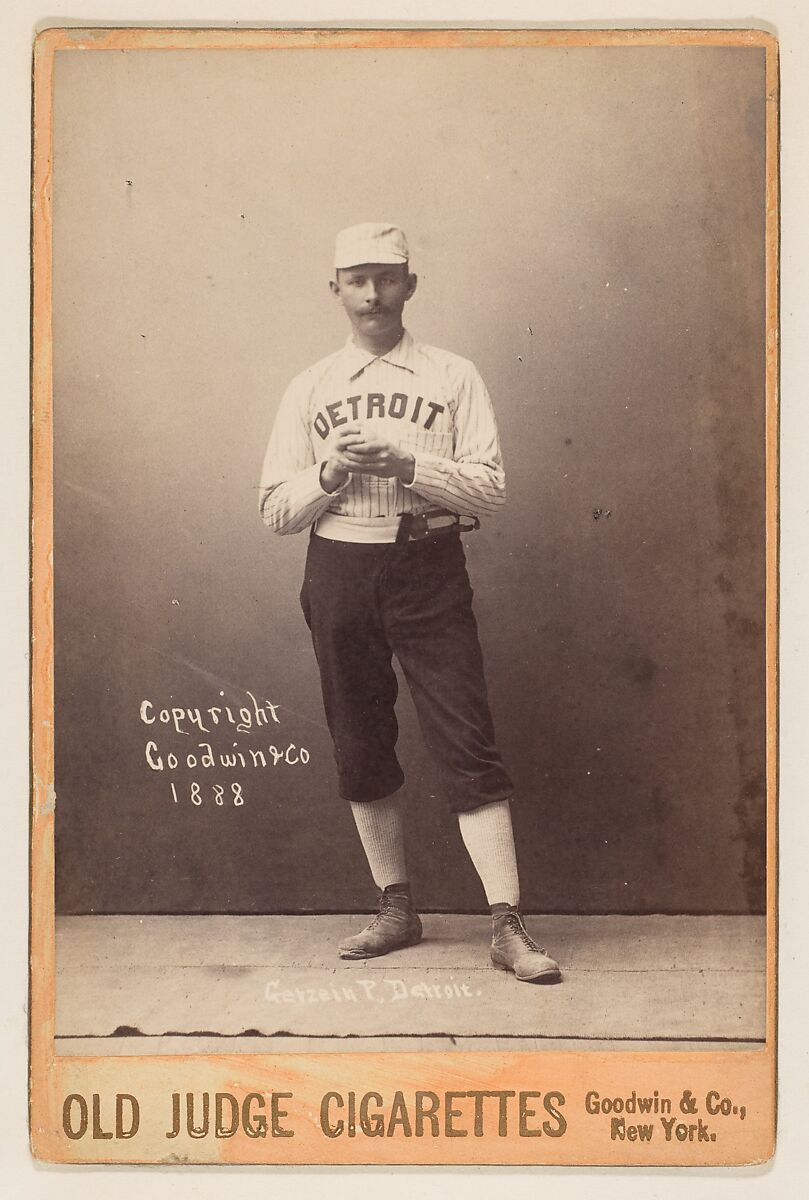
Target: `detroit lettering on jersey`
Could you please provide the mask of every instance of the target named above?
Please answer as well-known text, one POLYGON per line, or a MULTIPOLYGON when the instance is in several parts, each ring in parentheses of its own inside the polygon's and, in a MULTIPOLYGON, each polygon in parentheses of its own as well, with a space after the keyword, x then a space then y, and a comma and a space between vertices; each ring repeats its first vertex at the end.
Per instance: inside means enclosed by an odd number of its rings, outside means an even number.
POLYGON ((504 472, 495 418, 488 392, 473 363, 457 355, 419 342, 408 331, 388 354, 377 357, 349 342, 336 352, 303 372, 290 383, 282 399, 265 456, 259 489, 260 512, 266 524, 281 534, 306 530, 322 513, 362 517, 386 517, 440 507, 465 515, 483 516, 496 510, 504 501, 504 472), (325 493, 320 483, 320 469, 343 425, 359 423, 371 436, 389 441, 415 456, 415 472, 412 485, 355 472, 337 493, 325 493))
POLYGON ((407 419, 414 424, 422 424, 425 430, 431 429, 437 416, 445 410, 445 406, 432 400, 425 401, 423 395, 412 398, 403 392, 395 392, 388 398, 382 393, 370 392, 365 395, 348 396, 345 401, 338 401, 326 405, 326 414, 318 411, 313 420, 313 428, 323 439, 327 439, 332 430, 361 419, 371 421, 376 417, 403 420, 407 419))

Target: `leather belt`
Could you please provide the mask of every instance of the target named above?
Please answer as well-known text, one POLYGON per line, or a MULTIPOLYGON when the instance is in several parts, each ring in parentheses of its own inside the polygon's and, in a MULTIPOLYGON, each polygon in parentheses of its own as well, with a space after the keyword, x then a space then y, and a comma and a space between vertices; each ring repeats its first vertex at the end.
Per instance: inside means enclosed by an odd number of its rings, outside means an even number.
POLYGON ((395 544, 402 545, 412 540, 419 541, 455 532, 465 532, 478 529, 480 525, 478 518, 473 518, 473 524, 463 524, 459 515, 446 510, 431 510, 418 514, 406 513, 401 516, 395 544))

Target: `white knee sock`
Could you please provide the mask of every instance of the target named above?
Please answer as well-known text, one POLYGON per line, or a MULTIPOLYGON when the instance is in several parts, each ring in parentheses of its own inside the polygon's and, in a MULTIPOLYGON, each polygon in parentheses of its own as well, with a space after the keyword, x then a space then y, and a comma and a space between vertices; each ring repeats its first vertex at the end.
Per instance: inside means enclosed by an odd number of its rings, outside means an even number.
POLYGON ((403 804, 397 794, 377 801, 360 803, 352 802, 351 807, 359 835, 376 885, 381 891, 392 884, 407 882, 407 873, 405 856, 403 804))
POLYGON ((470 857, 482 881, 489 905, 501 903, 517 906, 519 902, 519 882, 509 800, 505 800, 488 804, 470 811, 458 813, 458 820, 460 831, 470 857))

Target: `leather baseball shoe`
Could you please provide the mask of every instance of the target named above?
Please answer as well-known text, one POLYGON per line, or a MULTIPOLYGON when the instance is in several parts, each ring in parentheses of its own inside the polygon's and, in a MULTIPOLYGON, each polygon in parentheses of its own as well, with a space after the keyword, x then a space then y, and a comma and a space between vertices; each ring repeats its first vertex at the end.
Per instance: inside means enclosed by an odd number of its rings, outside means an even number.
POLYGON ((554 983, 562 980, 559 965, 546 954, 545 950, 537 945, 527 932, 520 914, 515 908, 493 917, 491 953, 491 961, 496 968, 513 972, 519 981, 542 983, 554 983))
POLYGON ((409 891, 395 891, 385 890, 380 895, 379 912, 361 932, 345 939, 338 947, 339 957, 346 959, 361 959, 385 955, 394 950, 417 944, 422 938, 422 923, 412 906, 409 891))

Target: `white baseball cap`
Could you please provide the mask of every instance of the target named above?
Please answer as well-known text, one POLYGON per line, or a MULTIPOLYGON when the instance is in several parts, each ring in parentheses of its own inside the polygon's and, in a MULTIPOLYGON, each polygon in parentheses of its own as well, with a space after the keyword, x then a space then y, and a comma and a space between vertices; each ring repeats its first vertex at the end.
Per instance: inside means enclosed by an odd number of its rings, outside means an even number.
POLYGON ((368 263, 394 264, 407 262, 409 258, 408 244, 404 233, 399 227, 383 223, 364 223, 344 229, 337 234, 335 246, 334 267, 340 269, 368 263))

